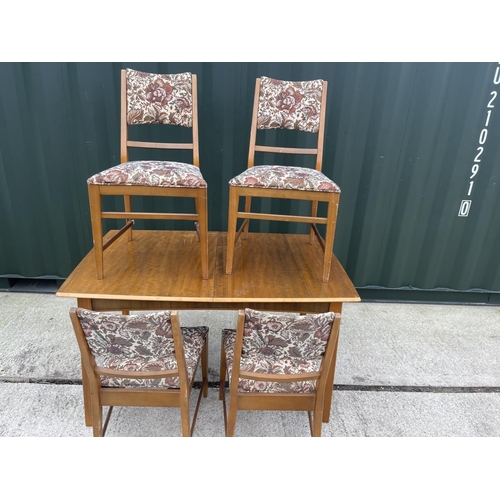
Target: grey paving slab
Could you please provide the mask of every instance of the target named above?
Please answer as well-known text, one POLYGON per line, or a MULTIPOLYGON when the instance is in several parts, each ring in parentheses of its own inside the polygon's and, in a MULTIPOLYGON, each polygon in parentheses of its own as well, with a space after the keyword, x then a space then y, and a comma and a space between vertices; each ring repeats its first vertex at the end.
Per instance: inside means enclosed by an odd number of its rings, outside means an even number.
MULTIPOLYGON (((332 403, 330 422, 323 425, 322 433, 324 437, 500 437, 500 398, 498 394, 388 393, 380 392, 336 391, 332 403)), ((302 412, 252 412, 238 412, 235 436, 262 437, 269 436, 304 437, 310 436, 307 414, 302 412)))
POLYGON ((422 393, 337 391, 332 406, 332 420, 324 429, 324 436, 419 437, 500 437, 500 395, 496 393, 422 393))
POLYGON ((75 299, 61 298, 48 294, 8 293, 0 293, 0 377, 67 378, 81 378, 79 351, 69 318, 69 309, 77 304, 75 299))
MULTIPOLYGON (((0 296, 0 378, 42 378, 65 379, 81 379, 80 358, 78 347, 69 317, 70 308, 76 306, 76 299, 56 297, 48 294, 9 293, 4 291, 0 296)), ((210 329, 209 352, 209 378, 212 383, 218 380, 220 357, 220 333, 223 328, 234 328, 236 324, 236 313, 229 311, 180 311, 179 316, 183 326, 207 325, 210 329)))
MULTIPOLYGON (((357 303, 344 305, 335 382, 339 384, 385 385, 475 386, 500 386, 500 307, 410 304, 357 303)), ((77 304, 74 299, 61 298, 46 294, 0 293, 0 377, 80 378, 80 366, 78 350, 68 315, 69 308, 77 304)), ((180 311, 180 317, 183 325, 206 325, 210 327, 209 360, 211 382, 217 381, 220 361, 220 332, 222 328, 235 327, 237 314, 232 311, 180 311)))
MULTIPOLYGON (((323 424, 323 437, 500 437, 500 398, 498 394, 486 393, 475 394, 395 393, 351 391, 335 391, 332 405, 330 422, 323 424)), ((53 385, 0 383, 0 437, 92 437, 92 429, 84 425, 81 387, 72 385, 53 385)), ((173 408, 124 408, 117 407, 113 411, 106 436, 111 437, 179 437, 181 433, 180 412, 173 408)), ((303 412, 240 411, 237 418, 236 437, 308 437, 309 433, 307 414, 303 412)), ((202 400, 195 431, 197 437, 224 437, 222 405, 218 398, 218 389, 210 388, 208 397, 202 400)), ((198 392, 193 390, 192 399, 193 405, 198 392)))
MULTIPOLYGON (((358 303, 344 305, 335 382, 340 385, 432 386, 437 390, 448 387, 500 387, 500 307, 413 304, 358 303)), ((80 357, 67 312, 77 301, 48 294, 8 293, 0 293, 0 380, 10 380, 18 383, 0 383, 0 436, 92 436, 92 431, 83 424, 82 386, 32 383, 26 381, 81 380, 80 357)), ((334 392, 331 421, 323 426, 323 435, 335 437, 370 436, 465 436, 500 437, 500 393, 455 393, 371 392, 352 390, 334 392)), ((177 409, 137 408, 116 408, 107 435, 112 436, 180 436, 180 417, 177 409)), ((239 412, 236 432, 237 436, 308 436, 308 422, 306 414, 286 412, 239 412)), ((183 325, 207 325, 210 329, 209 354, 209 375, 211 383, 219 380, 220 330, 236 325, 236 313, 232 311, 180 311, 180 318, 183 325)), ((219 401, 216 388, 211 387, 207 399, 203 400, 196 431, 197 436, 223 437, 222 406, 219 401)))
POLYGON ((414 304, 358 303, 345 305, 341 326, 336 374, 336 384, 438 386, 500 386, 500 306, 470 306, 414 304))

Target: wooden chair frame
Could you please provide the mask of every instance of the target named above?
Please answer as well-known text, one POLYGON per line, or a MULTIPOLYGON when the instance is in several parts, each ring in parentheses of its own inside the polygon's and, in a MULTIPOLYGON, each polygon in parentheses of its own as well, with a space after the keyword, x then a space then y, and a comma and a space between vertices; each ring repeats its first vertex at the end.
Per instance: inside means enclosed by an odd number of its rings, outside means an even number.
POLYGON ((219 398, 223 403, 224 421, 226 436, 234 437, 237 410, 254 410, 307 411, 308 415, 311 435, 315 437, 321 436, 325 396, 326 389, 329 387, 328 380, 329 373, 333 363, 338 342, 341 315, 336 312, 324 355, 319 371, 305 374, 270 374, 254 372, 241 371, 240 367, 245 321, 245 311, 240 309, 237 324, 232 374, 229 386, 229 409, 227 413, 225 381, 228 374, 226 356, 223 342, 221 342, 221 353, 219 398), (294 393, 266 393, 238 392, 238 383, 241 378, 274 382, 293 382, 305 380, 316 380, 316 391, 310 394, 294 393))
POLYGON ((97 366, 95 359, 90 350, 74 306, 70 311, 70 316, 76 336, 81 355, 82 365, 88 377, 94 437, 104 437, 112 411, 114 406, 167 407, 176 407, 180 408, 182 426, 182 435, 187 437, 192 436, 202 396, 207 398, 208 390, 208 335, 203 348, 201 356, 202 386, 197 401, 191 424, 190 423, 190 396, 198 365, 195 369, 192 383, 189 385, 183 346, 181 329, 177 310, 171 312, 171 319, 174 343, 178 368, 174 370, 142 371, 132 371, 109 369, 97 366), (100 376, 119 377, 130 379, 150 379, 180 377, 180 389, 155 389, 108 387, 102 387, 100 376), (102 406, 110 406, 103 424, 102 406))
MULTIPOLYGON (((103 185, 89 184, 88 186, 97 279, 104 279, 104 269, 103 258, 104 250, 127 231, 129 241, 133 241, 132 227, 135 219, 176 220, 194 220, 200 243, 200 248, 202 275, 202 279, 208 279, 208 231, 207 188, 159 187, 121 185, 103 185), (162 213, 132 212, 131 195, 176 197, 195 198, 195 213, 162 213), (108 212, 102 210, 102 199, 104 195, 119 195, 124 197, 124 212, 108 212), (104 243, 103 239, 103 219, 125 219, 126 224, 104 243)), ((193 109, 192 126, 192 143, 164 143, 132 141, 128 140, 126 80, 126 71, 124 68, 121 72, 121 138, 120 153, 121 163, 128 162, 128 148, 141 148, 175 150, 193 150, 193 165, 199 168, 199 149, 198 126, 197 97, 197 80, 196 75, 192 74, 192 105, 193 109)))
MULTIPOLYGON (((310 227, 310 234, 309 243, 313 244, 315 235, 324 252, 322 280, 327 283, 329 279, 340 193, 336 193, 252 187, 240 187, 230 185, 229 198, 227 254, 226 259, 226 274, 232 274, 235 244, 243 231, 243 239, 247 238, 249 219, 308 223, 310 227), (251 212, 251 202, 253 197, 276 198, 311 201, 311 216, 282 215, 251 212), (328 206, 326 218, 317 216, 318 202, 326 202, 328 206), (317 224, 326 224, 326 233, 324 240, 317 228, 317 224), (240 197, 245 197, 245 211, 239 211, 239 203, 240 197), (236 231, 237 219, 244 219, 238 231, 236 231)), ((257 124, 261 79, 257 77, 255 91, 252 120, 248 161, 248 169, 255 166, 255 152, 317 155, 315 169, 321 172, 323 155, 327 89, 327 82, 323 81, 317 148, 291 148, 257 145, 257 124)))

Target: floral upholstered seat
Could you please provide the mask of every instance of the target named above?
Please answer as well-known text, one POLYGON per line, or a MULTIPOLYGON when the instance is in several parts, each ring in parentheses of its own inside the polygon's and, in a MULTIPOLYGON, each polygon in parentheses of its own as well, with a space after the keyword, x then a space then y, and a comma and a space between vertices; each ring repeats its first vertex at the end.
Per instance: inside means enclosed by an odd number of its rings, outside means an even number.
MULTIPOLYGON (((104 315, 80 308, 76 312, 85 335, 90 350, 96 361, 97 366, 116 370, 139 371, 177 370, 177 362, 169 311, 138 315, 104 315)), ((181 330, 189 384, 191 385, 209 329, 204 327, 182 327, 181 330)), ((114 387, 172 389, 179 388, 179 378, 131 379, 101 376, 102 387, 114 387)))
POLYGON ((88 184, 105 185, 120 185, 143 186, 168 187, 185 187, 206 188, 207 184, 203 177, 199 168, 193 165, 178 162, 166 161, 131 161, 116 166, 96 174, 87 180, 88 184))
POLYGON ((263 165, 250 168, 240 174, 229 181, 230 186, 251 187, 278 189, 291 189, 305 191, 316 191, 340 193, 340 189, 337 185, 321 172, 310 168, 302 167, 281 166, 271 165, 263 165))

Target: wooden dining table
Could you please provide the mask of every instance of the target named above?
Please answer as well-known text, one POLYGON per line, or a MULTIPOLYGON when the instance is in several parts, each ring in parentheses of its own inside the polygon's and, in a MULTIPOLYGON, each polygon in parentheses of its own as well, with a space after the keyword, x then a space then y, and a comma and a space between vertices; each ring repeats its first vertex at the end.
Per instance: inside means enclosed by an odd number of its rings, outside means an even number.
MULTIPOLYGON (((202 279, 198 237, 196 231, 133 230, 133 242, 122 236, 104 252, 104 279, 98 281, 93 249, 86 255, 58 290, 55 296, 76 298, 78 307, 99 311, 121 311, 126 314, 132 311, 169 310, 238 310, 246 308, 270 311, 294 312, 304 314, 330 311, 341 313, 343 303, 361 301, 357 291, 337 258, 333 254, 329 282, 322 282, 323 252, 317 241, 310 241, 308 234, 249 233, 246 239, 239 238, 235 249, 232 275, 225 274, 225 265, 227 234, 223 232, 209 232, 209 279, 202 279)), ((82 367, 82 377, 86 425, 92 425, 89 391, 86 375, 82 367)), ((329 421, 336 357, 336 351, 329 379, 323 421, 329 421)), ((111 237, 115 231, 110 231, 106 237, 111 237)))

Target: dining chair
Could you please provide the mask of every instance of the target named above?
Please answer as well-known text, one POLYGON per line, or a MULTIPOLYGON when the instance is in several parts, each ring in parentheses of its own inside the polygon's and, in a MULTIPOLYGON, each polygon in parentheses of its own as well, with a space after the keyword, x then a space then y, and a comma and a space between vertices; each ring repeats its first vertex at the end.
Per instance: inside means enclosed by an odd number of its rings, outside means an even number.
POLYGON ((340 193, 340 188, 322 172, 327 92, 327 82, 322 80, 302 81, 298 82, 277 80, 265 76, 256 79, 247 169, 229 181, 229 196, 226 274, 232 274, 235 245, 243 230, 243 238, 247 238, 249 219, 308 223, 310 228, 309 243, 313 243, 315 234, 324 252, 322 275, 322 281, 328 282, 329 278, 340 193), (317 135, 316 148, 294 148, 257 144, 257 131, 267 129, 293 129, 317 135), (307 200, 311 202, 310 216, 275 214, 250 211, 253 197, 288 199, 288 200, 307 200), (277 165, 255 165, 255 152, 315 156, 315 168, 277 165), (327 208, 326 217, 318 217, 318 202, 326 202, 327 208), (327 225, 324 239, 318 230, 317 223, 327 225), (240 197, 245 197, 244 211, 239 211, 240 197), (244 219, 240 227, 236 232, 238 219, 244 219))
POLYGON ((310 431, 312 436, 321 436, 325 393, 328 386, 327 378, 334 359, 339 334, 340 314, 330 313, 303 315, 287 313, 261 312, 247 308, 239 311, 237 329, 224 329, 222 333, 219 399, 223 400, 224 423, 227 436, 234 436, 237 410, 277 410, 308 411, 310 431), (229 383, 229 408, 227 412, 225 380, 227 376, 229 383))
POLYGON ((132 227, 135 219, 176 220, 190 220, 194 221, 200 244, 201 272, 203 279, 208 279, 208 241, 207 184, 200 170, 198 134, 197 89, 197 76, 190 73, 168 74, 147 73, 124 68, 121 72, 121 120, 120 164, 98 173, 87 179, 88 187, 97 279, 104 279, 104 250, 127 231, 129 241, 133 240, 132 227), (160 124, 192 128, 192 141, 180 143, 133 141, 128 138, 129 125, 160 124), (132 196, 145 196, 182 197, 194 199, 195 213, 184 213, 132 212, 132 196), (145 160, 129 161, 129 148, 143 148, 167 150, 193 150, 193 164, 170 161, 145 160), (103 242, 103 219, 125 219, 125 225, 103 242), (123 196, 124 211, 103 211, 102 196, 123 196))
POLYGON ((182 436, 192 436, 202 395, 207 398, 208 384, 208 327, 180 327, 178 311, 166 311, 128 315, 113 313, 99 313, 81 308, 71 308, 70 315, 81 355, 83 370, 89 384, 94 438, 104 436, 114 406, 167 407, 180 407, 182 436), (202 384, 190 425, 190 398, 196 372, 201 360, 202 384), (103 406, 110 407, 103 424, 103 406))

